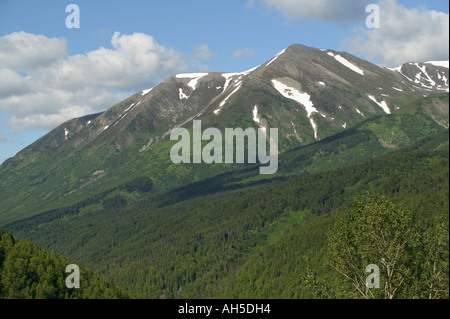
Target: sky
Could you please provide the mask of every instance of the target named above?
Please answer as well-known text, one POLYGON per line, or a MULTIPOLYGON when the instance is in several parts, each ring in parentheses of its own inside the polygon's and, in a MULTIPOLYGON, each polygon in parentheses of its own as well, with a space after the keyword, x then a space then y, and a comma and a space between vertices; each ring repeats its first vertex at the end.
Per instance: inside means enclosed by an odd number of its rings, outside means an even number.
POLYGON ((51 130, 69 119, 103 111, 136 92, 153 87, 174 74, 186 72, 238 72, 247 70, 266 62, 278 52, 294 43, 324 49, 330 49, 347 52, 381 66, 394 67, 410 61, 419 62, 449 60, 449 5, 447 0, 191 0, 145 0, 108 1, 102 0, 0 0, 0 164, 51 130), (370 3, 379 7, 379 28, 369 28, 365 20, 374 12, 365 10, 370 3), (77 5, 79 20, 75 17, 77 13, 69 4, 77 5))

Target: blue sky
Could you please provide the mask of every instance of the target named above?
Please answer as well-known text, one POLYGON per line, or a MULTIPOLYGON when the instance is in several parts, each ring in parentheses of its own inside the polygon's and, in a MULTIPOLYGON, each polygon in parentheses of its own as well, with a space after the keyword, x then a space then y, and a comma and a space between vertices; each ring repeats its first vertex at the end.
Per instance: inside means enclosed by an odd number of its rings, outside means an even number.
POLYGON ((104 110, 129 95, 156 85, 167 77, 180 72, 213 71, 229 72, 247 70, 268 60, 281 50, 294 43, 320 48, 343 50, 383 66, 394 66, 410 61, 448 60, 449 6, 447 1, 389 0, 241 0, 144 1, 140 0, 115 1, 55 0, 0 0, 0 163, 12 156, 59 124, 71 118, 104 110), (379 4, 381 29, 370 30, 365 27, 365 7, 371 3, 379 4), (80 10, 80 28, 67 28, 65 22, 68 15, 65 11, 67 4, 77 4, 80 10))

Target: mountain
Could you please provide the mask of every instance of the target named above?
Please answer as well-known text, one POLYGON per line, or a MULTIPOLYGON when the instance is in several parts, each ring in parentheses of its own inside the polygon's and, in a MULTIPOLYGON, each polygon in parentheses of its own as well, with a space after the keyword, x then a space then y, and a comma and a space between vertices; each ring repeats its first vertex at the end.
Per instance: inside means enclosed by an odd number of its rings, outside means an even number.
POLYGON ((405 78, 407 82, 413 85, 418 91, 425 90, 430 92, 443 91, 449 92, 448 83, 448 77, 449 61, 430 61, 423 63, 414 63, 410 62, 396 68, 390 69, 401 74, 405 78))
POLYGON ((409 63, 395 71, 380 67, 343 52, 317 49, 299 45, 293 45, 278 53, 274 58, 248 71, 233 73, 208 73, 176 74, 155 87, 135 94, 104 112, 71 120, 61 125, 1 165, 0 173, 0 202, 2 206, 0 225, 76 202, 102 190, 112 189, 138 176, 147 176, 154 181, 154 193, 160 193, 231 170, 240 165, 173 165, 168 154, 175 141, 168 140, 172 129, 183 126, 192 131, 192 119, 202 120, 202 127, 228 128, 279 128, 279 149, 281 153, 322 140, 375 116, 390 114, 421 97, 441 92, 444 87, 448 88, 448 68, 426 64, 424 70, 431 78, 437 70, 436 86, 427 87, 408 80, 411 72, 409 63))
MULTIPOLYGON (((189 185, 182 189, 160 196, 149 196, 126 206, 102 207, 102 200, 81 204, 59 212, 50 212, 8 225, 7 229, 22 238, 27 238, 45 249, 54 250, 90 267, 97 273, 124 289, 131 295, 146 298, 313 298, 315 290, 306 284, 308 269, 327 282, 334 283, 340 279, 329 267, 322 251, 326 246, 326 236, 340 212, 350 209, 354 198, 369 192, 378 192, 414 214, 415 223, 426 223, 428 233, 434 233, 434 219, 440 216, 448 219, 448 130, 443 130, 404 148, 373 158, 335 168, 321 169, 279 180, 276 176, 264 183, 236 184, 258 173, 243 169, 235 174, 226 173, 207 181, 189 185)), ((325 153, 342 152, 346 149, 358 151, 371 150, 376 140, 367 137, 365 129, 325 139, 321 143, 280 155, 280 162, 289 165, 290 161, 302 165, 301 161, 311 156, 315 162, 332 163, 333 158, 325 153)), ((446 245, 444 241, 435 243, 446 245)))
POLYGON ((439 274, 448 274, 448 198, 449 114, 448 69, 443 62, 408 64, 394 69, 380 67, 343 52, 292 45, 258 67, 243 72, 176 74, 154 88, 139 92, 104 112, 67 121, 4 163, 0 169, 0 227, 49 251, 53 251, 86 266, 131 296, 146 298, 291 298, 343 297, 339 290, 351 289, 327 263, 327 235, 341 214, 352 210, 352 201, 368 194, 378 193, 412 216, 416 241, 409 257, 414 262, 402 266, 414 268, 406 289, 399 289, 400 295, 423 299, 433 293, 448 298, 448 277, 439 274), (227 128, 279 128, 278 171, 271 175, 259 174, 259 164, 173 164, 170 158, 171 147, 178 142, 168 139, 173 128, 183 127, 193 134, 193 120, 201 120, 202 128, 218 128, 222 133, 227 128))

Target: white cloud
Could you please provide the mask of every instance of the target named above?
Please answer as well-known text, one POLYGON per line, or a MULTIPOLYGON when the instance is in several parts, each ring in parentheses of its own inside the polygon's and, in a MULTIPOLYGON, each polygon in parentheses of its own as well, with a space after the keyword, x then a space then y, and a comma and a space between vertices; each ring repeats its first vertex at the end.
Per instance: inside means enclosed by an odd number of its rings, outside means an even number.
POLYGON ((201 72, 206 72, 210 71, 208 65, 204 64, 202 61, 212 60, 216 55, 216 53, 210 49, 209 45, 207 44, 202 44, 195 47, 193 52, 189 58, 191 64, 193 68, 201 72))
POLYGON ((100 48, 82 55, 67 56, 65 52, 66 42, 62 39, 50 39, 45 36, 19 32, 0 37, 0 111, 9 115, 11 119, 6 122, 13 130, 19 131, 31 128, 41 128, 50 129, 71 118, 102 111, 142 88, 153 86, 172 74, 186 71, 187 65, 182 54, 158 44, 151 36, 141 33, 135 33, 131 35, 121 35, 117 31, 111 38, 112 49, 100 48), (6 53, 16 56, 8 60, 6 53))
POLYGON ((241 58, 250 57, 254 55, 255 54, 254 51, 248 48, 243 48, 245 49, 235 50, 232 56, 233 59, 237 59, 241 58))
POLYGON ((394 0, 382 0, 378 1, 364 0, 248 0, 246 5, 251 6, 258 2, 271 9, 277 10, 290 19, 301 19, 308 18, 340 24, 359 23, 361 27, 357 27, 354 35, 342 42, 342 49, 388 67, 398 66, 406 62, 415 61, 420 62, 432 60, 449 60, 449 14, 426 9, 425 7, 417 8, 407 8, 394 0), (378 4, 381 12, 380 17, 381 29, 367 29, 364 22, 367 17, 366 6, 371 3, 378 4))
POLYGON ((203 44, 196 47, 195 46, 195 50, 194 55, 193 54, 194 59, 203 60, 210 60, 212 59, 217 55, 210 49, 208 44, 203 44))
POLYGON ((36 35, 19 31, 0 37, 0 67, 12 69, 21 72, 28 72, 40 67, 44 67, 53 63, 57 60, 66 58, 66 42, 64 39, 48 38, 43 35, 36 35))
MULTIPOLYGON (((4 142, 8 139, 7 138, 6 134, 0 133, 0 142, 4 142)), ((1 163, 1 159, 0 161, 1 163)))
POLYGON ((25 93, 29 89, 28 84, 30 77, 25 77, 14 71, 10 69, 6 68, 0 68, 0 99, 3 97, 8 96, 12 94, 20 94, 25 93))
POLYGON ((398 4, 396 0, 383 0, 379 2, 380 10, 380 29, 375 29, 359 28, 357 34, 345 40, 342 48, 354 54, 362 54, 365 58, 378 60, 383 66, 392 67, 400 65, 404 63, 413 61, 420 62, 431 60, 449 60, 449 14, 425 9, 420 9, 416 8, 410 9, 398 4))
POLYGON ((83 55, 77 55, 71 56, 43 70, 41 74, 51 86, 65 89, 83 87, 89 79, 89 84, 114 89, 132 89, 143 85, 145 86, 152 85, 181 70, 186 70, 187 66, 182 55, 174 50, 168 49, 158 44, 151 36, 140 33, 135 33, 131 35, 121 35, 116 31, 111 40, 113 49, 100 48, 83 55))
POLYGON ((311 18, 323 21, 345 23, 350 21, 366 19, 365 8, 369 2, 369 0, 297 0, 251 0, 247 2, 247 6, 253 5, 255 1, 258 1, 265 5, 269 8, 277 10, 281 12, 285 16, 292 19, 298 19, 311 18))

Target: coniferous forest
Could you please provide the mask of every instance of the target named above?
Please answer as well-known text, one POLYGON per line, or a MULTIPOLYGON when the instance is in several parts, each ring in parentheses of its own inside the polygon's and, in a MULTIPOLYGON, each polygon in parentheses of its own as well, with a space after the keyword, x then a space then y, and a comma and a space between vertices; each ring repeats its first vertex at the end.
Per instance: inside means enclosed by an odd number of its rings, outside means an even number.
POLYGON ((448 225, 449 197, 448 129, 402 149, 360 162, 333 169, 248 183, 235 183, 253 174, 247 168, 233 175, 227 174, 161 195, 152 194, 152 181, 148 178, 141 178, 97 195, 69 207, 47 212, 7 225, 5 229, 20 238, 25 238, 52 253, 47 253, 27 241, 17 240, 2 231, 1 268, 1 296, 16 298, 112 298, 128 296, 142 298, 448 298, 448 225), (67 256, 93 271, 86 270, 87 288, 78 292, 68 292, 62 285, 61 268, 68 260, 54 254, 67 256), (368 275, 364 267, 375 263, 380 267, 381 288, 367 291, 363 281, 368 275), (396 250, 390 251, 387 247, 394 244, 396 250), (375 248, 386 253, 374 253, 375 248))

